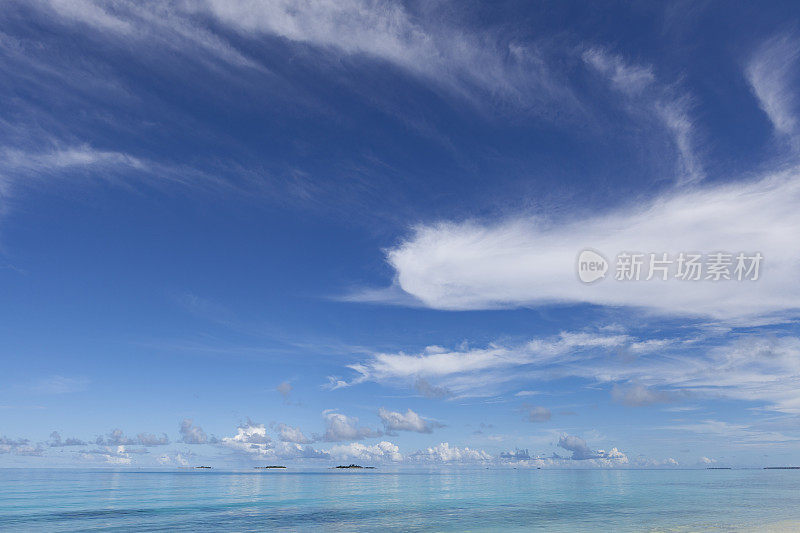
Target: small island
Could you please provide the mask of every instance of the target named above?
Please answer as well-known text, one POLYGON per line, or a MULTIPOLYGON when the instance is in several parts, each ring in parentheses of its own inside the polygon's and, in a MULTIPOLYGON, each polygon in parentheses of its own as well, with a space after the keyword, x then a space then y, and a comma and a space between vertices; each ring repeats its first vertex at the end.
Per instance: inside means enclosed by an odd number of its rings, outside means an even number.
POLYGON ((375 467, 370 466, 366 466, 366 467, 358 465, 352 464, 344 466, 345 465, 340 465, 332 468, 339 469, 375 469, 375 467))
POLYGON ((253 467, 256 469, 285 469, 288 467, 281 465, 268 465, 266 466, 259 466, 253 467))
POLYGON ((210 469, 213 467, 209 466, 196 466, 192 468, 199 469, 210 469))
POLYGON ((764 470, 795 470, 800 469, 800 467, 796 466, 779 466, 777 467, 764 467, 764 470))

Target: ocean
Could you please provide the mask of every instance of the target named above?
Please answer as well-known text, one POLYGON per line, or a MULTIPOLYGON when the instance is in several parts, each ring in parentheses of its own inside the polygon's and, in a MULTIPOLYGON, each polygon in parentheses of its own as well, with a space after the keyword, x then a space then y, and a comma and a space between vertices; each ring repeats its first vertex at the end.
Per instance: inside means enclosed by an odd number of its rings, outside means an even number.
POLYGON ((431 470, 298 471, 136 470, 0 469, 0 530, 5 531, 454 531, 800 531, 800 470, 577 470, 468 468, 431 470))

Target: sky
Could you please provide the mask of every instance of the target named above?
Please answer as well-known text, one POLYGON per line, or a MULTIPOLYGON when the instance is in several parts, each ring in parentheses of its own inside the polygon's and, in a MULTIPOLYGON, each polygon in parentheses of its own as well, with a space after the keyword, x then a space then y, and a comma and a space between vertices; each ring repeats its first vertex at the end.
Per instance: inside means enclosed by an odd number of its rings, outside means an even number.
POLYGON ((168 467, 206 465, 234 469, 275 464, 314 468, 353 463, 391 467, 693 468, 800 465, 800 248, 800 6, 791 2, 420 2, 368 0, 209 0, 165 2, 66 0, 11 1, 0 14, 0 467, 168 467))

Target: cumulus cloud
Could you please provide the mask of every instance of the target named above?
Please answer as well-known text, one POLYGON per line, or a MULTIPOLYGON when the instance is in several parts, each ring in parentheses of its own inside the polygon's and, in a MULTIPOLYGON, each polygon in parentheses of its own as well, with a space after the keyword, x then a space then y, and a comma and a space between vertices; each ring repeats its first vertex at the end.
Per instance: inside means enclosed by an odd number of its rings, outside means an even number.
POLYGON ((215 436, 209 437, 200 426, 193 425, 193 419, 184 419, 181 423, 179 430, 181 437, 179 441, 188 444, 214 444, 219 443, 215 436))
MULTIPOLYGON (((324 451, 319 451, 303 443, 283 441, 274 442, 267 434, 267 428, 262 424, 256 423, 248 419, 246 423, 240 425, 237 429, 237 434, 231 437, 224 437, 219 441, 219 445, 236 453, 256 459, 322 459, 329 458, 329 454, 324 451)), ((289 432, 290 436, 297 437, 289 432)))
POLYGON ((449 443, 444 442, 437 445, 411 454, 410 459, 414 461, 422 462, 443 463, 460 463, 487 462, 492 460, 492 456, 483 450, 475 449, 471 449, 467 447, 461 448, 454 446, 451 447, 449 443))
POLYGON ((61 434, 57 431, 53 431, 50 435, 50 439, 48 443, 49 447, 61 447, 80 446, 84 446, 88 443, 76 438, 67 438, 63 440, 61 434))
POLYGON ((160 437, 153 434, 143 433, 138 434, 135 438, 130 438, 126 436, 122 430, 117 428, 113 430, 104 437, 99 435, 95 441, 96 445, 109 447, 139 445, 147 447, 154 446, 159 446, 169 444, 169 440, 166 434, 162 434, 160 437))
POLYGON ((384 408, 380 408, 378 414, 383 423, 387 436, 397 431, 408 431, 420 433, 432 433, 433 429, 443 425, 435 421, 427 420, 423 418, 409 408, 405 413, 390 411, 384 408))
POLYGON ((181 452, 165 453, 157 458, 158 463, 162 465, 166 465, 189 466, 191 458, 195 456, 195 454, 187 451, 181 452))
POLYGON ((376 437, 380 436, 380 432, 374 431, 372 429, 358 426, 358 419, 333 411, 325 411, 323 414, 326 424, 326 429, 322 439, 330 442, 353 441, 361 440, 365 438, 376 437))
POLYGON ((382 441, 373 445, 367 445, 358 442, 336 445, 327 451, 330 457, 336 459, 346 461, 389 462, 398 462, 403 460, 403 455, 399 452, 399 448, 397 445, 387 441, 382 441))
MULTIPOLYGON (((397 285, 428 308, 457 310, 508 308, 558 303, 637 307, 669 315, 707 317, 743 324, 761 323, 797 315, 800 285, 794 282, 800 252, 793 242, 800 226, 800 212, 795 207, 800 201, 800 170, 792 169, 751 181, 707 186, 670 192, 637 206, 623 205, 609 212, 554 224, 534 217, 522 217, 496 222, 468 221, 417 226, 411 236, 387 252, 388 263, 395 269, 397 285), (759 251, 764 257, 758 281, 687 281, 654 279, 628 282, 614 279, 615 257, 622 252, 669 253, 673 259, 682 251, 709 254, 720 251, 753 254, 759 251), (576 276, 576 257, 588 246, 604 254, 612 267, 606 278, 591 285, 582 284, 576 276)), ((668 274, 674 276, 676 267, 674 262, 668 274)))
POLYGON ((538 406, 524 405, 524 409, 526 412, 527 418, 529 422, 545 422, 550 420, 552 415, 550 410, 542 406, 538 406))
POLYGON ((132 463, 133 457, 135 455, 148 453, 146 449, 142 448, 130 448, 125 445, 119 445, 115 446, 106 446, 102 448, 84 451, 80 452, 80 456, 85 459, 94 461, 100 459, 109 464, 122 465, 127 465, 132 463))
POLYGON ((283 423, 279 423, 274 426, 274 428, 278 433, 280 441, 293 443, 304 444, 311 443, 313 440, 308 437, 302 432, 300 428, 291 426, 283 423))
POLYGON ((241 453, 260 455, 270 455, 274 454, 270 437, 267 434, 266 427, 262 424, 255 423, 248 419, 246 423, 239 425, 237 429, 237 434, 231 437, 222 437, 220 445, 241 453))
POLYGON ((9 454, 23 456, 44 456, 44 450, 41 444, 34 445, 27 439, 22 438, 16 439, 9 438, 4 436, 0 436, 0 454, 9 454))
POLYGON ((500 460, 516 462, 517 461, 526 461, 532 459, 528 449, 516 449, 512 452, 508 451, 499 453, 499 458, 500 460))
POLYGON ((639 455, 631 463, 633 466, 645 468, 664 468, 681 466, 676 459, 670 457, 662 459, 654 459, 639 455))
POLYGON ((563 435, 558 442, 558 447, 571 452, 570 459, 578 461, 591 460, 600 460, 619 463, 628 463, 626 455, 621 452, 615 447, 608 451, 590 449, 585 440, 577 436, 563 435))

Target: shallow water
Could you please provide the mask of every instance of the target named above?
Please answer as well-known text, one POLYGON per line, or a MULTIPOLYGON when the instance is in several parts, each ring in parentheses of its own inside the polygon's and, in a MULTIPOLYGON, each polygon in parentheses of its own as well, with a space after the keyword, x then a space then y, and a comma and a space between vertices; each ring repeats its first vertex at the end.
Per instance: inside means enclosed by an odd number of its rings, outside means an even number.
POLYGON ((23 531, 129 530, 150 531, 162 530, 247 531, 274 530, 377 531, 395 530, 478 531, 730 531, 756 529, 781 522, 786 530, 800 523, 800 470, 578 470, 480 469, 405 471, 255 471, 237 472, 182 470, 173 471, 0 469, 0 530, 23 531))

